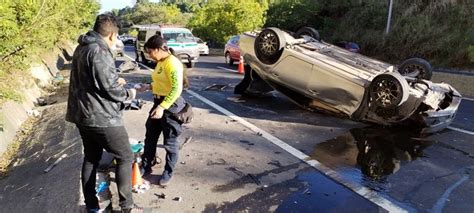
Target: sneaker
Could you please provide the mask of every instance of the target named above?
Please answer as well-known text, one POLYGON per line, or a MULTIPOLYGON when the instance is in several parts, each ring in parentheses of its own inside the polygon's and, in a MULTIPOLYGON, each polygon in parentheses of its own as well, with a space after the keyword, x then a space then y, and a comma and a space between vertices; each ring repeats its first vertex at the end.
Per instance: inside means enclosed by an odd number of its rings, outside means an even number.
POLYGON ((143 213, 144 211, 144 209, 143 208, 138 206, 135 204, 131 207, 133 208, 122 209, 121 212, 124 213, 143 213))
POLYGON ((172 178, 172 174, 171 176, 168 172, 165 171, 165 173, 164 171, 159 181, 159 185, 164 186, 168 185, 170 182, 172 178))

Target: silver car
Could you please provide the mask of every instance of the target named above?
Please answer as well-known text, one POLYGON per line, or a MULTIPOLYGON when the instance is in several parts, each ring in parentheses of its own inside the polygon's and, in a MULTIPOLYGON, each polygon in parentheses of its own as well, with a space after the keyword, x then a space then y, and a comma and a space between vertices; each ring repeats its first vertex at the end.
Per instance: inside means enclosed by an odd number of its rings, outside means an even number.
POLYGON ((461 94, 451 86, 445 83, 434 83, 430 81, 431 75, 431 65, 426 61, 419 58, 409 59, 397 67, 359 54, 351 52, 320 40, 317 31, 311 28, 305 28, 296 32, 295 34, 283 31, 277 28, 266 28, 259 32, 248 32, 241 35, 240 46, 246 67, 244 80, 235 89, 235 93, 246 95, 261 95, 276 89, 304 108, 342 115, 354 120, 386 125, 402 124, 420 128, 423 133, 431 133, 439 131, 445 128, 453 121, 461 99, 461 94))

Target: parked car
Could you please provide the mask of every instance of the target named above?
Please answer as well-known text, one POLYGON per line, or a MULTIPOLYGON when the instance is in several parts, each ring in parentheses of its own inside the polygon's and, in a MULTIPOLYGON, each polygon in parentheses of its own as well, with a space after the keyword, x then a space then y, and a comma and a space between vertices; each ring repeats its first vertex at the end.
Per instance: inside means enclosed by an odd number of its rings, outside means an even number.
POLYGON ((431 65, 425 60, 417 58, 407 60, 398 67, 361 55, 322 41, 309 36, 296 33, 294 37, 278 28, 266 28, 259 32, 248 32, 240 36, 239 44, 246 66, 244 79, 235 89, 235 93, 247 95, 261 95, 276 89, 304 108, 311 109, 338 114, 357 121, 365 121, 385 125, 391 125, 402 124, 420 128, 421 132, 428 133, 436 132, 448 127, 453 120, 461 101, 461 94, 451 86, 445 83, 434 83, 429 80, 431 76, 431 65))
POLYGON ((207 44, 207 42, 202 41, 202 39, 196 37, 196 42, 197 42, 200 55, 209 55, 209 48, 207 44))
POLYGON ((143 62, 151 61, 152 60, 144 50, 144 44, 151 36, 155 35, 159 35, 163 37, 167 42, 168 47, 175 53, 188 68, 192 68, 198 60, 199 56, 199 52, 198 45, 193 35, 190 30, 185 28, 173 26, 161 25, 138 25, 134 28, 138 28, 139 32, 137 37, 136 48, 136 59, 138 62, 141 58, 142 63, 143 62))
POLYGON ((135 44, 136 38, 132 36, 126 35, 121 35, 123 36, 119 36, 119 39, 125 44, 135 44))
POLYGON ((225 63, 230 64, 228 65, 233 65, 234 62, 238 62, 240 59, 240 49, 239 44, 240 36, 238 35, 234 36, 232 36, 228 41, 225 46, 224 52, 225 58, 225 63))
POLYGON ((119 39, 117 39, 114 45, 111 49, 114 56, 123 56, 124 54, 124 43, 119 39))

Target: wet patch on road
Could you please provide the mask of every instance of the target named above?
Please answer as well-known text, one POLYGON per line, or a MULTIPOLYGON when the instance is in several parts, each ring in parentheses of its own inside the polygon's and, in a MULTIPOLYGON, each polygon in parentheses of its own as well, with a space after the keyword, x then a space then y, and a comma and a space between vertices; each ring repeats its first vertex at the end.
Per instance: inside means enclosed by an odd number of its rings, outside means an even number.
POLYGON ((311 169, 302 169, 295 178, 269 186, 265 185, 258 187, 254 192, 241 197, 237 200, 233 202, 225 202, 221 204, 211 203, 206 205, 204 212, 240 212, 244 211, 253 212, 384 212, 384 210, 372 203, 368 202, 362 197, 350 192, 350 190, 336 183, 320 173, 311 169))
POLYGON ((420 158, 424 157, 423 150, 435 143, 429 140, 415 132, 412 132, 405 129, 377 127, 373 127, 357 128, 353 129, 346 133, 328 141, 317 144, 311 155, 312 158, 339 172, 344 176, 361 183, 366 186, 376 191, 385 191, 391 186, 387 181, 388 176, 397 172, 403 165, 420 158))

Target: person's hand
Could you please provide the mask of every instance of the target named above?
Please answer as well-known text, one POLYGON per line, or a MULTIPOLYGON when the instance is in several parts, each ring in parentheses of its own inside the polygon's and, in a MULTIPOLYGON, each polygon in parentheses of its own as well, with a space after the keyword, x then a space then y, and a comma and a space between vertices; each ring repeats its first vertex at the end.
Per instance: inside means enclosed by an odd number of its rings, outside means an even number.
POLYGON ((159 106, 157 107, 152 111, 150 115, 152 119, 159 119, 163 117, 164 110, 165 109, 160 106, 159 106))
POLYGON ((122 86, 127 84, 126 80, 123 78, 118 78, 117 83, 122 86))

